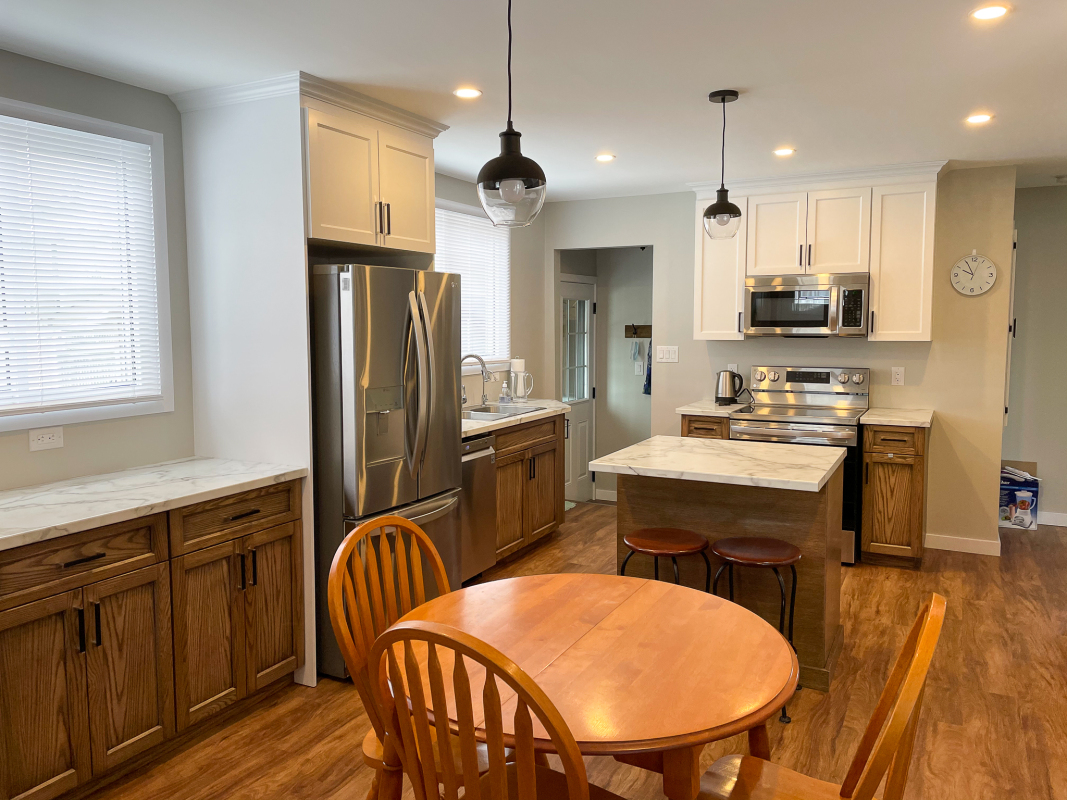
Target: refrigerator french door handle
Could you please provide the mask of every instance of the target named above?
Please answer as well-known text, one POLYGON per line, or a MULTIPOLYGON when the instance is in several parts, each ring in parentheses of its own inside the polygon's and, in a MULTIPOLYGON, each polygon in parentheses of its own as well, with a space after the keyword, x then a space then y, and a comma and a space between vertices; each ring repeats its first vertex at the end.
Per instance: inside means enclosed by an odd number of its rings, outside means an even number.
MULTIPOLYGON (((418 402, 415 441, 407 453, 409 470, 413 478, 417 477, 425 450, 428 421, 429 397, 428 399, 429 380, 424 327, 414 291, 408 293, 408 318, 414 332, 416 351, 418 391, 418 402)), ((404 447, 407 451, 407 442, 404 447)))
MULTIPOLYGON (((424 435, 424 448, 428 445, 429 431, 429 424, 435 418, 438 395, 437 369, 430 311, 424 292, 418 291, 418 301, 422 312, 425 337, 427 348, 429 372, 429 413, 427 419, 427 429, 424 435)), ((420 463, 424 454, 420 455, 420 463)))

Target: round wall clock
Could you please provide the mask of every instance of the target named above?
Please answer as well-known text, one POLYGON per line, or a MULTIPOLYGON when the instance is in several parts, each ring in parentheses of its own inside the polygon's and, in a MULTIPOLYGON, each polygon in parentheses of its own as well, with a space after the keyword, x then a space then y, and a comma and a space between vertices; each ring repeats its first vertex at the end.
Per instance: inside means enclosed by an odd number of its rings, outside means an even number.
POLYGON ((985 256, 974 253, 961 259, 951 268, 950 277, 953 287, 960 293, 966 296, 977 296, 985 293, 994 285, 997 275, 997 266, 985 256))

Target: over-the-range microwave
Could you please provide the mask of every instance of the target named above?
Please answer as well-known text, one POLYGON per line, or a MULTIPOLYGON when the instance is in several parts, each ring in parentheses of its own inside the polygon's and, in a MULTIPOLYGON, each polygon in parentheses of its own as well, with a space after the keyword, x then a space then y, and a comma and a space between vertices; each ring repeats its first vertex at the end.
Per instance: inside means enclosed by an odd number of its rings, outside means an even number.
POLYGON ((815 275, 760 276, 746 278, 744 298, 744 332, 746 336, 821 337, 838 336, 866 337, 868 333, 869 276, 865 274, 821 274, 815 275))

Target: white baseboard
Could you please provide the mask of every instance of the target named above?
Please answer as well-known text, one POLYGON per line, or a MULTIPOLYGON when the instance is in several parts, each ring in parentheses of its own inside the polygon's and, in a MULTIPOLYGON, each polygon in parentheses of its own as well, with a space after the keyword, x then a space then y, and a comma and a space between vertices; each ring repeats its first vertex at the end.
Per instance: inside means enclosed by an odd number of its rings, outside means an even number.
POLYGON ((604 501, 617 502, 617 491, 611 490, 595 489, 595 499, 604 501))
POLYGON ((1049 512, 1038 511, 1038 524, 1065 527, 1067 527, 1067 513, 1049 512))
POLYGON ((994 556, 1001 556, 1001 546, 999 535, 997 540, 977 539, 926 533, 924 541, 926 548, 994 556))

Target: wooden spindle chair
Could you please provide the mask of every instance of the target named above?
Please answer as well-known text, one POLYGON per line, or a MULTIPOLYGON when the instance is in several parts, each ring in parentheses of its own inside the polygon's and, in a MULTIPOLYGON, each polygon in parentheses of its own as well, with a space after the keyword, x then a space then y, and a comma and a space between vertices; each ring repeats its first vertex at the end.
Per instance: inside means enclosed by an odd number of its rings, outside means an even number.
POLYGON ((883 777, 887 776, 883 800, 901 800, 908 775, 927 675, 942 628, 946 604, 945 597, 934 593, 918 615, 902 648, 859 745, 844 781, 840 786, 812 778, 755 757, 734 755, 717 760, 702 777, 699 800, 841 800, 872 800, 883 777))
POLYGON ((403 775, 398 757, 388 741, 384 722, 374 701, 367 659, 374 640, 402 616, 426 601, 427 587, 423 557, 429 565, 438 595, 449 593, 450 588, 443 562, 427 534, 415 524, 399 516, 378 517, 354 529, 344 540, 335 555, 329 577, 327 595, 331 623, 346 665, 372 726, 363 743, 363 761, 376 772, 368 797, 396 800, 401 796, 403 775))
POLYGON ((416 620, 396 625, 376 640, 370 656, 371 671, 378 667, 380 680, 372 687, 413 788, 415 800, 458 800, 461 781, 465 781, 464 800, 621 800, 618 796, 588 782, 584 762, 574 737, 558 710, 533 679, 508 657, 481 640, 443 624, 416 620), (542 749, 549 747, 562 761, 563 773, 550 769, 535 750, 535 736, 540 738, 542 749), (477 739, 485 739, 489 768, 478 778, 477 739), (421 757, 433 739, 446 742, 438 761, 421 757), (504 734, 504 709, 514 700, 513 734, 504 734), (451 681, 454 701, 450 717, 445 680, 451 681), (535 731, 535 718, 543 730, 535 731), (457 738, 445 735, 451 730, 457 738))

